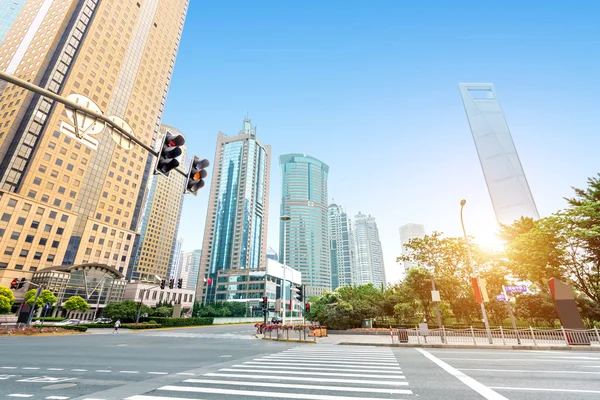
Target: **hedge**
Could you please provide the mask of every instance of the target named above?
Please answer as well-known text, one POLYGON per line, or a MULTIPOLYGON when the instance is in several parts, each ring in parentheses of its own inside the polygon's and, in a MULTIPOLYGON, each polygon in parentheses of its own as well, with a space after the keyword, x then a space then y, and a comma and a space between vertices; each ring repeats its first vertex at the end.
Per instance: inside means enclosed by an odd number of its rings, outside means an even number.
POLYGON ((159 324, 137 324, 133 323, 131 324, 123 324, 122 323, 121 328, 136 330, 147 329, 154 329, 159 328, 162 326, 159 324))
POLYGON ((85 326, 88 328, 95 328, 93 329, 100 328, 114 328, 114 324, 105 324, 93 323, 89 323, 91 324, 79 325, 77 326, 85 326))
POLYGON ((61 326, 58 328, 68 330, 73 330, 82 332, 86 332, 88 328, 87 326, 79 325, 74 325, 70 326, 61 326))
POLYGON ((37 320, 48 322, 60 322, 65 320, 65 318, 53 317, 42 317, 38 318, 34 318, 37 320))
POLYGON ((163 327, 176 327, 193 326, 212 325, 214 318, 210 317, 196 318, 175 318, 153 317, 150 318, 158 324, 159 324, 163 327))

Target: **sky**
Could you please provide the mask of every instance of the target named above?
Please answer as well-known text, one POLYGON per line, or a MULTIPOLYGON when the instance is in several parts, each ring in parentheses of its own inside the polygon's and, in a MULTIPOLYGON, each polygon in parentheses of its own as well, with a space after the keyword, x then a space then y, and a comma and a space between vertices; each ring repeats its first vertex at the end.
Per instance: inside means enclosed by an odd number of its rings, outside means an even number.
MULTIPOLYGON (((329 198, 344 206, 349 215, 370 214, 377 219, 388 282, 399 281, 402 267, 394 261, 400 253, 399 227, 407 223, 424 224, 427 232, 440 231, 450 236, 460 235, 460 199, 467 199, 464 214, 467 233, 482 245, 497 245, 497 225, 457 85, 463 82, 494 84, 540 214, 546 216, 565 206, 564 197, 572 196, 572 187, 585 187, 587 178, 600 173, 600 76, 600 3, 591 1, 550 2, 496 1, 245 1, 191 0, 162 122, 182 130, 189 153, 214 161, 217 132, 236 135, 247 112, 256 128, 259 140, 272 146, 268 246, 278 249, 281 178, 278 156, 287 153, 304 152, 329 164, 329 198)), ((185 251, 201 248, 209 194, 208 184, 196 197, 186 196, 179 233, 185 251)))

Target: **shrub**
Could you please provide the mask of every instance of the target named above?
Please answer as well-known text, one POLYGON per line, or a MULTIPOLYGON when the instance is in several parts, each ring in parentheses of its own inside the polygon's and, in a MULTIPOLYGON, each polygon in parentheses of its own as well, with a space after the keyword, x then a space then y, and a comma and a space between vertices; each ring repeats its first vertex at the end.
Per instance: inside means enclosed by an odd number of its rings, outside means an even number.
POLYGON ((60 329, 69 330, 73 330, 81 332, 86 332, 88 328, 87 326, 81 325, 75 325, 71 326, 61 326, 60 329))
POLYGON ((48 322, 60 322, 65 320, 65 318, 57 317, 41 317, 35 319, 38 320, 48 322))
POLYGON ((159 324, 163 327, 174 327, 195 326, 212 325, 213 321, 213 317, 193 318, 165 318, 153 317, 153 321, 159 324))
POLYGON ((114 328, 114 326, 111 322, 111 324, 105 324, 93 323, 89 323, 91 324, 79 325, 77 326, 84 326, 88 328, 95 328, 93 329, 100 328, 114 328))
POLYGON ((152 324, 146 323, 148 324, 123 324, 122 323, 121 328, 137 330, 144 329, 154 329, 159 328, 162 326, 159 324, 152 324))
POLYGON ((154 320, 147 321, 151 324, 157 324, 157 321, 155 320, 154 320))

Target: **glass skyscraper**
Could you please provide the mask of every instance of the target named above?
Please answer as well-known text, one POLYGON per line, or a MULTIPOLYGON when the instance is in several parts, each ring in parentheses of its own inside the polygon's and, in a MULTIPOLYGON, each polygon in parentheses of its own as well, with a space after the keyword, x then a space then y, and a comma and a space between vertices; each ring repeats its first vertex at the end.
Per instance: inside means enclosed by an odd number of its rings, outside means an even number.
POLYGON ((329 205, 328 210, 328 236, 330 247, 330 258, 331 270, 332 290, 342 286, 352 286, 354 281, 353 277, 355 260, 354 241, 352 226, 350 220, 341 206, 334 203, 329 205))
POLYGON ((492 84, 482 84, 469 83, 458 84, 480 162, 498 222, 509 225, 524 216, 539 219, 539 214, 532 195, 503 112, 492 84))
MULTIPOLYGON (((199 283, 197 290, 197 299, 205 298, 207 303, 229 299, 229 285, 208 284, 218 281, 223 283, 233 279, 238 279, 237 272, 242 270, 266 268, 267 237, 267 220, 269 185, 270 159, 271 147, 260 143, 256 135, 256 128, 252 126, 251 121, 245 117, 242 129, 237 136, 230 137, 220 131, 218 136, 207 217, 205 228, 199 283), (207 284, 202 284, 206 278, 207 284)), ((247 296, 247 293, 233 296, 237 299, 247 296)), ((257 290, 252 296, 263 297, 257 290)))
POLYGON ((356 264, 355 283, 357 285, 372 283, 378 288, 386 284, 385 270, 384 265, 382 247, 379 237, 377 225, 374 217, 365 215, 359 212, 355 217, 356 264))
POLYGON ((4 39, 20 12, 26 1, 27 0, 4 0, 0 2, 0 45, 4 39))
POLYGON ((282 184, 281 215, 289 216, 290 220, 286 222, 280 221, 280 254, 281 260, 285 259, 288 266, 301 272, 303 281, 306 285, 306 293, 307 297, 320 295, 327 290, 331 290, 331 274, 327 218, 328 198, 327 191, 328 165, 313 157, 302 154, 286 154, 279 157, 279 162, 282 173, 282 184))
MULTIPOLYGON (((421 239, 425 237, 425 229, 424 225, 418 224, 411 223, 404 225, 399 228, 401 247, 401 253, 404 255, 408 254, 408 251, 405 246, 408 244, 411 239, 421 239)), ((415 266, 413 262, 404 261, 403 263, 404 269, 407 274, 409 269, 415 266)))

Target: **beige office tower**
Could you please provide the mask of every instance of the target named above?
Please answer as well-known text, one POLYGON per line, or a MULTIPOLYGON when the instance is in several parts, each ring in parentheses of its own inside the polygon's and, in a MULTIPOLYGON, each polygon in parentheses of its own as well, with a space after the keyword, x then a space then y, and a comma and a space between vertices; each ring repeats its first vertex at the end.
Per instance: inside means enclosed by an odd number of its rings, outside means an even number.
MULTIPOLYGON (((7 286, 13 278, 31 277, 33 272, 49 266, 96 263, 126 274, 134 241, 139 199, 148 154, 138 146, 130 148, 116 143, 108 129, 100 131, 75 132, 72 121, 62 105, 41 97, 14 85, 0 82, 0 285, 7 286)), ((0 48, 0 70, 64 96, 79 94, 91 99, 104 114, 121 118, 128 122, 136 136, 150 146, 158 132, 188 5, 188 0, 28 0, 14 21, 0 48)))

